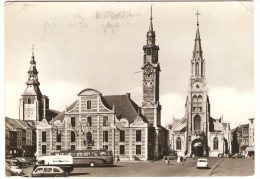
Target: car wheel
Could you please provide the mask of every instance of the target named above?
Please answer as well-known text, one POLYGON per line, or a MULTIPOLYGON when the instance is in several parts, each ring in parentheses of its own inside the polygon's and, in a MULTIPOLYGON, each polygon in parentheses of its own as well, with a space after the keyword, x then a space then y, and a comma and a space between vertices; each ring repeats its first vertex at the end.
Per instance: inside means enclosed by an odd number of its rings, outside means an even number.
POLYGON ((91 162, 89 163, 90 167, 94 167, 95 165, 95 163, 93 162, 91 162))

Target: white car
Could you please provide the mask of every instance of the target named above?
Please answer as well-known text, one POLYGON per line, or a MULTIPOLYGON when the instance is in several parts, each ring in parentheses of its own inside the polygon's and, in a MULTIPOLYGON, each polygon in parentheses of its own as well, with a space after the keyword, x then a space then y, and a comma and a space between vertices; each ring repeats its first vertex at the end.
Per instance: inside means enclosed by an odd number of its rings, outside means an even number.
POLYGON ((19 166, 6 166, 6 169, 10 171, 11 173, 11 175, 16 176, 20 176, 24 175, 23 170, 19 168, 17 167, 19 166))
POLYGON ((205 158, 201 159, 198 159, 197 162, 197 168, 208 168, 209 167, 209 163, 208 163, 207 159, 203 159, 205 158))

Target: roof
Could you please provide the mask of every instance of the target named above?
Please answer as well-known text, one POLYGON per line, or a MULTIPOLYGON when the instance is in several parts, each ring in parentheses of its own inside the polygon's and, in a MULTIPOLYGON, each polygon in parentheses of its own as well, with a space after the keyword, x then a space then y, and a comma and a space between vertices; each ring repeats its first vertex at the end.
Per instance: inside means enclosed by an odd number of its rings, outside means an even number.
POLYGON ((27 85, 27 87, 23 94, 22 95, 22 96, 29 95, 36 96, 37 94, 41 94, 41 92, 39 87, 35 85, 27 85))
MULTIPOLYGON (((58 119, 61 123, 62 122, 65 116, 65 110, 61 112, 56 115, 57 116, 53 118, 52 121, 53 122, 57 121, 58 119)), ((77 103, 78 100, 75 101, 68 107, 67 108, 68 111, 74 108, 77 103)), ((56 112, 58 112, 57 110, 56 112)))
POLYGON ((186 126, 186 120, 187 122, 186 117, 185 117, 183 118, 176 123, 173 127, 174 132, 175 131, 179 131, 183 130, 186 126))
POLYGON ((212 121, 213 127, 213 131, 211 132, 216 131, 222 131, 224 128, 223 123, 220 122, 221 118, 219 119, 215 119, 211 117, 210 118, 211 123, 212 121))
POLYGON ((7 117, 5 117, 5 123, 14 129, 21 128, 19 129, 24 129, 31 128, 27 123, 23 121, 18 119, 14 119, 7 117))
POLYGON ((149 122, 141 115, 141 113, 138 115, 138 112, 140 109, 138 105, 133 101, 131 100, 129 95, 128 94, 124 95, 116 95, 104 96, 105 100, 110 107, 113 107, 114 104, 115 108, 116 116, 119 120, 122 118, 128 119, 129 123, 133 123, 137 117, 137 116, 139 116, 143 118, 145 122, 149 122))

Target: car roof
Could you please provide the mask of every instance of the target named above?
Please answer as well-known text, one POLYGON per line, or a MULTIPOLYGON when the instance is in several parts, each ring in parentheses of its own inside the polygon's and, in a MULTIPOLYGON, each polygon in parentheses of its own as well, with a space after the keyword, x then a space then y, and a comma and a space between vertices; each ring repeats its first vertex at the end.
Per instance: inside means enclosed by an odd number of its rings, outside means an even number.
POLYGON ((198 161, 207 161, 207 159, 201 158, 202 159, 198 159, 198 161))
POLYGON ((36 168, 55 168, 62 169, 60 167, 56 166, 39 166, 36 168))

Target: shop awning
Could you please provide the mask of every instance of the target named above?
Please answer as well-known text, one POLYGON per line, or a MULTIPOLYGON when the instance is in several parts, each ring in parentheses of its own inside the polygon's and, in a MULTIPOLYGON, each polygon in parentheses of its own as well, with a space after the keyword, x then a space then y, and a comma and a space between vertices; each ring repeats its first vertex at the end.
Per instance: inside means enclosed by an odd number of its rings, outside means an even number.
POLYGON ((255 151, 255 150, 254 146, 248 146, 246 149, 246 151, 255 151))

